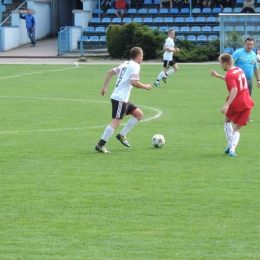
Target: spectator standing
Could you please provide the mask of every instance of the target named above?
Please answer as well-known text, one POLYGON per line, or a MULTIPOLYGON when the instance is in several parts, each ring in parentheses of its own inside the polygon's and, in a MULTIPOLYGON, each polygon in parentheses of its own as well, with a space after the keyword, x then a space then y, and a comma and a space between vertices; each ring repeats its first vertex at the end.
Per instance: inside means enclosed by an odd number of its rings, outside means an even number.
MULTIPOLYGON (((250 96, 252 96, 252 87, 253 89, 252 80, 253 74, 255 75, 257 82, 257 86, 260 87, 260 78, 258 69, 259 67, 257 61, 256 53, 252 50, 254 46, 254 39, 250 37, 249 37, 245 39, 245 41, 244 48, 242 48, 236 51, 232 54, 233 62, 234 60, 234 65, 240 68, 244 71, 246 78, 250 96)), ((248 118, 248 122, 253 122, 252 119, 248 118)))
POLYGON ((247 12, 251 13, 255 13, 254 4, 255 0, 244 0, 243 7, 241 13, 247 13, 247 12))
POLYGON ((29 47, 36 47, 37 45, 37 41, 35 39, 35 33, 36 21, 35 16, 31 13, 31 9, 27 9, 27 14, 22 14, 22 12, 20 9, 20 18, 25 20, 27 30, 27 34, 31 42, 31 46, 29 47))

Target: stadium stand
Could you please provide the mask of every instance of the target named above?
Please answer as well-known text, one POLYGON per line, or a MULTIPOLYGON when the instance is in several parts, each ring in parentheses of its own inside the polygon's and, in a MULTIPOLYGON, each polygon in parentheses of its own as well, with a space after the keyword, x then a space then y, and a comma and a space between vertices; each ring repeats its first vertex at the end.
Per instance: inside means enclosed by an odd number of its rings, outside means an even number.
POLYGON ((179 32, 179 28, 180 27, 174 26, 169 27, 175 30, 175 32, 179 32))
POLYGON ((159 10, 158 13, 158 14, 162 16, 163 14, 163 16, 168 15, 169 11, 167 8, 163 8, 159 10))
POLYGON ((153 19, 150 17, 146 17, 143 19, 143 23, 146 24, 152 24, 153 23, 153 19))
POLYGON ((175 24, 183 24, 185 20, 184 21, 184 17, 178 17, 176 18, 175 19, 175 24))
POLYGON ((166 17, 164 20, 165 23, 169 24, 173 24, 174 20, 172 17, 166 17))
POLYGON ((196 40, 197 40, 195 35, 188 35, 187 38, 188 41, 192 42, 196 42, 196 40))
POLYGON ((160 28, 159 26, 159 31, 163 33, 167 33, 168 31, 168 27, 166 26, 161 26, 160 28))
POLYGON ((179 13, 180 15, 187 16, 189 15, 189 8, 181 8, 181 9, 179 13))
POLYGON ((103 18, 102 19, 101 24, 110 24, 111 22, 111 18, 105 17, 103 18))
POLYGON ((194 23, 195 22, 195 18, 193 17, 189 17, 185 18, 185 23, 187 23, 187 25, 190 25, 194 23))
POLYGON ((226 47, 223 52, 223 53, 227 53, 232 54, 234 53, 234 48, 230 47, 226 47))
MULTIPOLYGON (((178 33, 176 37, 185 38, 189 39, 194 42, 197 40, 202 43, 218 38, 220 30, 218 13, 224 12, 241 12, 241 7, 235 4, 240 0, 234 0, 234 11, 232 8, 228 8, 220 9, 222 8, 212 6, 212 8, 206 7, 200 9, 196 7, 191 9, 191 18, 189 8, 181 8, 179 9, 175 7, 171 9, 169 8, 159 8, 160 0, 144 0, 142 8, 129 8, 123 20, 119 18, 115 17, 115 8, 110 8, 105 12, 97 8, 93 10, 93 17, 88 26, 84 31, 84 35, 89 37, 87 41, 89 42, 91 36, 97 36, 94 42, 91 38, 93 44, 100 36, 99 45, 103 45, 106 38, 102 38, 103 43, 101 44, 101 37, 106 36, 106 30, 109 24, 119 24, 123 26, 125 23, 134 22, 141 24, 148 25, 151 30, 155 30, 157 29, 162 33, 167 33, 168 28, 173 28, 178 33), (189 37, 187 36, 196 36, 194 37, 189 37)), ((236 30, 240 33, 245 33, 237 20, 232 15, 225 27, 226 31, 236 30)), ((252 16, 252 20, 248 21, 247 32, 255 32, 259 23, 257 19, 252 16)))
POLYGON ((210 16, 212 11, 211 8, 207 7, 205 8, 203 8, 201 13, 205 16, 206 14, 208 16, 209 14, 210 16))
POLYGON ((92 13, 93 18, 94 17, 98 17, 104 12, 102 10, 97 8, 98 9, 94 9, 92 13))
POLYGON ((222 9, 219 7, 215 7, 214 9, 213 7, 212 14, 213 14, 217 15, 222 12, 222 9))
POLYGON ((179 12, 178 8, 174 8, 170 9, 170 10, 169 14, 179 14, 179 12))
POLYGON ((116 17, 112 19, 111 23, 114 24, 120 24, 121 22, 121 18, 116 17))
POLYGON ((176 39, 180 40, 184 40, 185 38, 186 37, 182 35, 178 35, 177 34, 176 39))
POLYGON ((201 28, 198 26, 193 26, 190 28, 190 32, 195 33, 201 33, 201 28))
POLYGON ((205 33, 210 34, 212 32, 212 28, 209 26, 203 26, 201 30, 203 34, 204 33, 205 35, 205 33))
POLYGON ((219 38, 218 37, 217 35, 216 35, 212 35, 208 36, 208 41, 214 40, 219 38))
POLYGON ((153 24, 156 25, 160 26, 163 22, 163 18, 161 17, 155 17, 153 21, 153 24))
POLYGON ((85 30, 86 34, 93 34, 95 32, 95 28, 91 26, 87 27, 85 30))
MULTIPOLYGON (((122 21, 123 24, 126 23, 132 22, 132 18, 130 17, 124 17, 122 21)), ((144 19, 145 19, 145 18, 144 17, 144 19)))
POLYGON ((242 7, 236 7, 233 9, 233 13, 241 13, 242 9, 242 7))
POLYGON ((157 15, 158 14, 158 10, 155 8, 151 8, 150 10, 149 8, 148 15, 151 15, 153 17, 157 15))
POLYGON ((230 7, 226 7, 223 9, 223 13, 232 13, 232 8, 230 7))
POLYGON ((106 31, 105 27, 101 26, 95 28, 95 33, 100 34, 104 34, 106 31))
POLYGON ((149 11, 145 8, 142 8, 137 11, 138 16, 146 16, 148 12, 149 11))
POLYGON ((201 9, 199 8, 193 8, 192 10, 192 14, 195 15, 201 14, 201 9))
POLYGON ((100 46, 101 48, 105 48, 106 46, 106 36, 101 36, 100 39, 100 46))
POLYGON ((200 43, 207 43, 207 37, 204 35, 199 35, 197 38, 197 42, 200 43))
POLYGON ((197 22, 195 23, 205 23, 206 22, 206 18, 204 17, 198 16, 200 17, 197 17, 195 21, 197 22))
POLYGON ((133 20, 133 22, 138 23, 142 23, 143 21, 144 20, 140 17, 134 17, 133 20))

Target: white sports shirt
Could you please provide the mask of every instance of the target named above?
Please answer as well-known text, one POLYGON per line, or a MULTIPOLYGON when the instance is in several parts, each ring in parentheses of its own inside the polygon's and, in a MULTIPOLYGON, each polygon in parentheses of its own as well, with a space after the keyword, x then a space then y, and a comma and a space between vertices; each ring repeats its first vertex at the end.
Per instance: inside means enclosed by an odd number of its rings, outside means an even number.
MULTIPOLYGON (((169 48, 173 50, 174 48, 174 42, 172 38, 168 37, 166 40, 165 45, 164 43, 164 48, 169 48)), ((165 51, 163 56, 163 60, 167 60, 170 61, 173 59, 173 52, 171 52, 165 51)))
POLYGON ((131 88, 132 90, 131 80, 139 80, 140 65, 132 60, 128 61, 125 61, 124 63, 117 67, 113 69, 117 74, 118 76, 115 88, 111 96, 111 99, 118 100, 116 101, 128 102, 130 96, 131 88))

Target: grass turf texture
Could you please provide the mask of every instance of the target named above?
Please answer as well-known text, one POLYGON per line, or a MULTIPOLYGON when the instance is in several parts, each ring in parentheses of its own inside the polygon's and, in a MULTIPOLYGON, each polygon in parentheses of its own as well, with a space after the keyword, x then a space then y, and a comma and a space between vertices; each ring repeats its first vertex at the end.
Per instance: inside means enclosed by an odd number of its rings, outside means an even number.
MULTIPOLYGON (((127 136, 131 148, 124 147, 115 137, 116 132, 107 145, 112 154, 99 154, 93 149, 111 118, 110 95, 114 87, 115 76, 112 80, 106 97, 101 97, 100 92, 106 72, 114 65, 80 65, 77 69, 67 65, 0 65, 0 85, 1 122, 0 127, 0 186, 1 190, 0 207, 0 259, 10 260, 17 259, 130 259, 235 259, 260 259, 259 245, 260 241, 259 142, 260 94, 254 81, 253 98, 256 103, 251 116, 254 122, 242 129, 241 137, 237 150, 238 157, 232 158, 224 154, 226 143, 223 127, 223 116, 220 112, 227 95, 225 82, 210 76, 208 69, 212 68, 224 75, 219 65, 197 65, 179 64, 179 71, 169 77, 167 86, 161 81, 162 88, 153 88, 151 92, 134 88, 130 100, 144 111, 144 120, 154 116, 156 112, 148 107, 162 111, 162 115, 156 119, 139 123, 127 136), (154 149, 151 143, 152 136, 158 133, 164 135, 167 144, 161 149, 154 149)), ((161 65, 141 65, 141 82, 152 84, 161 70, 161 65)))

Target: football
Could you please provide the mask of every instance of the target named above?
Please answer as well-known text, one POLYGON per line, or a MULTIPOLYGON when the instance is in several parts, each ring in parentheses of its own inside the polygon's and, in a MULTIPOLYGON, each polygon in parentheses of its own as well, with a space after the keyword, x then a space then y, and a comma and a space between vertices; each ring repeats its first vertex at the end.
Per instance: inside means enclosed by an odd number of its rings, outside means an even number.
POLYGON ((78 65, 78 62, 74 62, 73 65, 75 67, 79 66, 78 65))
POLYGON ((161 148, 163 145, 164 147, 165 141, 164 135, 163 137, 161 134, 157 134, 153 136, 152 139, 152 143, 155 148, 161 148))

